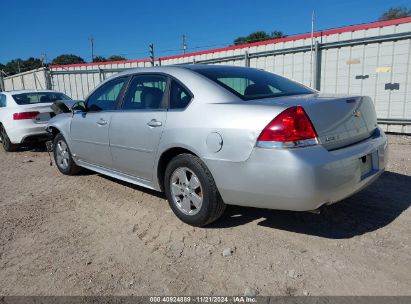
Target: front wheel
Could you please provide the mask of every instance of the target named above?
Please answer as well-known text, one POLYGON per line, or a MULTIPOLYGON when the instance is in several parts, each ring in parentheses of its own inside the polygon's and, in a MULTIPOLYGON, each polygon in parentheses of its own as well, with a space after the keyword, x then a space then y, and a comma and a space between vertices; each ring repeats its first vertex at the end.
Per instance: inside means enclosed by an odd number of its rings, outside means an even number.
POLYGON ((181 154, 172 159, 168 165, 165 174, 164 187, 167 198, 171 208, 178 218, 184 222, 190 225, 199 227, 204 226, 218 219, 224 212, 226 206, 222 200, 210 171, 202 161, 197 157, 190 154, 181 154))
POLYGON ((10 139, 7 134, 5 128, 4 130, 4 126, 1 125, 0 128, 0 135, 3 148, 6 152, 13 152, 17 150, 18 145, 14 144, 11 143, 10 139))
POLYGON ((54 139, 53 144, 53 152, 56 165, 60 172, 66 175, 74 175, 79 173, 83 169, 76 165, 73 159, 69 148, 66 141, 61 133, 58 133, 54 139))

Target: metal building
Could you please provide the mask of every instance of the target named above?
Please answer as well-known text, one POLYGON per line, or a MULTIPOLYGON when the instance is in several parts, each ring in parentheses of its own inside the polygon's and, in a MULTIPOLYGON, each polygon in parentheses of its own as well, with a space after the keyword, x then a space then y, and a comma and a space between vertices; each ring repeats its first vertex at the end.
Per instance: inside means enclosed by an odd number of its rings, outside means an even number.
MULTIPOLYGON (((373 98, 380 124, 384 126, 387 131, 407 133, 411 133, 411 17, 399 19, 352 26, 315 32, 312 43, 311 34, 306 34, 248 44, 160 58, 155 59, 155 65, 164 65, 190 63, 223 64, 256 67, 288 77, 326 93, 369 95, 373 98)), ((25 88, 41 88, 47 86, 65 93, 75 99, 83 99, 104 79, 122 70, 129 68, 151 66, 150 59, 140 59, 102 63, 76 64, 61 66, 51 66, 49 71, 32 71, 25 74, 4 78, 4 85, 7 90, 25 88), (44 82, 36 81, 44 74, 44 82)))

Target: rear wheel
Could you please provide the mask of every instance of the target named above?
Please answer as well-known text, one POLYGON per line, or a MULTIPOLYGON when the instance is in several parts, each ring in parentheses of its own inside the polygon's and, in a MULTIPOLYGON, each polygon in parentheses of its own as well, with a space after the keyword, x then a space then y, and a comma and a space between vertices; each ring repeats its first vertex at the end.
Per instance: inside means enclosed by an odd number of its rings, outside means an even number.
POLYGON ((69 148, 66 141, 61 133, 58 133, 54 139, 53 144, 53 152, 56 165, 60 172, 66 175, 74 175, 79 173, 83 169, 76 165, 73 159, 69 148))
POLYGON ((0 134, 2 145, 5 151, 8 152, 13 152, 17 150, 18 145, 14 144, 12 144, 3 126, 1 124, 0 129, 0 134))
POLYGON ((190 225, 199 227, 204 226, 218 219, 223 213, 226 206, 222 200, 210 171, 202 161, 197 157, 190 154, 181 154, 172 159, 168 165, 165 174, 164 187, 165 185, 165 192, 171 208, 178 218, 190 225))

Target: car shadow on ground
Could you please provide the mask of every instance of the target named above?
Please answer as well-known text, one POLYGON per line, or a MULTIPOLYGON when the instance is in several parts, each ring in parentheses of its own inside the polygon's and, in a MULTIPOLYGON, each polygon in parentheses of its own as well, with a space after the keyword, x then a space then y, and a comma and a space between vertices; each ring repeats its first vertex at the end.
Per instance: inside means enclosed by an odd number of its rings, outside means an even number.
POLYGON ((20 145, 15 152, 12 153, 27 152, 47 152, 47 148, 45 144, 46 143, 33 143, 31 144, 20 145))
MULTIPOLYGON (((228 206, 223 216, 215 222, 207 226, 206 229, 222 229, 240 226, 257 220, 259 226, 333 239, 345 239, 371 232, 384 227, 392 222, 411 206, 411 176, 386 171, 377 181, 367 188, 351 197, 335 204, 322 209, 321 214, 315 214, 308 212, 299 212, 263 209, 233 206, 228 206)), ((162 193, 99 174, 98 175, 111 181, 166 200, 164 193, 162 193)), ((97 174, 86 169, 83 175, 97 174)))
POLYGON ((385 172, 376 182, 367 188, 351 197, 333 205, 325 207, 320 214, 315 214, 307 212, 296 212, 228 206, 224 215, 216 222, 206 227, 209 228, 226 228, 238 226, 254 221, 259 220, 258 225, 266 227, 284 230, 292 232, 312 235, 326 238, 337 239, 344 239, 374 231, 387 225, 397 218, 404 211, 411 205, 411 176, 404 175, 392 172, 385 172))
MULTIPOLYGON (((103 174, 98 174, 99 176, 106 179, 116 183, 133 189, 137 191, 143 192, 145 193, 159 198, 166 199, 166 197, 164 193, 160 192, 150 189, 127 182, 108 176, 102 175, 103 174)), ((91 171, 87 170, 84 170, 89 172, 92 174, 97 174, 91 171)))

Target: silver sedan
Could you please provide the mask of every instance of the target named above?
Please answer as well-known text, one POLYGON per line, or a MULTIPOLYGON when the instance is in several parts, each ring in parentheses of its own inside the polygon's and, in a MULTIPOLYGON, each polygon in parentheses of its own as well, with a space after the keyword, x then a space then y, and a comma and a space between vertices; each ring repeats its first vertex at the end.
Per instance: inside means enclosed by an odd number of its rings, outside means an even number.
POLYGON ((66 113, 59 114, 49 121, 47 129, 52 134, 54 155, 58 169, 64 174, 74 175, 84 168, 144 187, 165 192, 171 208, 182 221, 195 226, 204 226, 216 220, 223 214, 226 204, 285 210, 308 211, 342 200, 373 182, 384 170, 387 160, 387 138, 378 125, 372 100, 368 97, 325 95, 283 77, 256 69, 216 65, 185 65, 128 70, 107 80, 94 90, 84 102, 78 102, 66 113))

